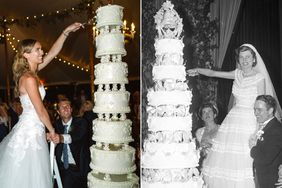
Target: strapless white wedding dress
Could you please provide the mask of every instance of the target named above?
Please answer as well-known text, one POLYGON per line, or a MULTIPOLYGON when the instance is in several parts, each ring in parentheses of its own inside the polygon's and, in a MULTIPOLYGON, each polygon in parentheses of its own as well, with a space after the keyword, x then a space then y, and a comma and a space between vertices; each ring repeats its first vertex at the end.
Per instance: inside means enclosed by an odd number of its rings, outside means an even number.
MULTIPOLYGON (((12 130, 3 140, 0 144, 0 187, 3 188, 52 188, 52 174, 50 168, 50 164, 48 146, 46 140, 45 127, 40 120, 28 95, 21 95, 20 100, 23 108, 23 112, 19 118, 19 120, 12 130)), ((46 94, 44 88, 44 87, 40 86, 39 89, 42 100, 46 94)))

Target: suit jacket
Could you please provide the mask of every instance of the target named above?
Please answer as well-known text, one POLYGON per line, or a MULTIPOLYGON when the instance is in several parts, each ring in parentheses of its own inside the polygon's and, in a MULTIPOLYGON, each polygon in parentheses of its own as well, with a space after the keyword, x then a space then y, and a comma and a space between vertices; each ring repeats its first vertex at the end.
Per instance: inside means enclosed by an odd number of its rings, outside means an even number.
POLYGON ((251 156, 254 160, 254 166, 256 170, 258 182, 260 188, 275 188, 275 184, 278 179, 278 168, 281 163, 282 165, 282 125, 275 117, 263 128, 264 134, 262 135, 263 139, 262 140, 258 140, 256 145, 251 150, 251 156))
POLYGON ((89 138, 88 139, 89 147, 95 143, 92 139, 93 134, 92 123, 93 125, 93 120, 97 118, 98 118, 97 114, 95 113, 91 110, 92 111, 85 111, 82 117, 88 122, 88 123, 89 138))
MULTIPOLYGON (((73 117, 72 122, 70 126, 68 134, 70 134, 72 141, 69 145, 72 154, 76 164, 78 167, 80 171, 81 176, 87 176, 87 174, 90 170, 89 164, 90 162, 90 154, 88 142, 88 134, 89 134, 87 122, 85 119, 78 117, 73 117)), ((63 169, 62 155, 63 147, 63 143, 61 143, 56 146, 56 150, 55 150, 57 162, 60 169, 63 169)), ((61 119, 60 119, 55 122, 55 128, 56 132, 60 134, 64 134, 64 126, 61 119)))

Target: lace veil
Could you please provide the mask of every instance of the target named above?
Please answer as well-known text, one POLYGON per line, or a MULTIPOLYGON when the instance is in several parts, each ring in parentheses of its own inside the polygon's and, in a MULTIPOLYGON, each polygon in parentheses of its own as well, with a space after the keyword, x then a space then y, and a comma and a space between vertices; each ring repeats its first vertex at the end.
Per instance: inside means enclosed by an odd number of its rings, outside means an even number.
MULTIPOLYGON (((277 107, 275 116, 277 117, 279 121, 281 120, 282 116, 282 112, 281 107, 278 100, 275 90, 270 77, 266 68, 263 60, 258 52, 254 46, 250 44, 244 44, 240 46, 246 46, 250 48, 255 52, 257 60, 257 63, 255 67, 254 68, 255 71, 260 73, 264 75, 265 81, 265 87, 266 91, 265 93, 266 95, 270 95, 274 97, 277 102, 277 107)), ((234 104, 233 101, 233 95, 231 95, 229 102, 229 107, 234 107, 233 106, 234 104)), ((232 108, 228 108, 230 109, 232 108)))

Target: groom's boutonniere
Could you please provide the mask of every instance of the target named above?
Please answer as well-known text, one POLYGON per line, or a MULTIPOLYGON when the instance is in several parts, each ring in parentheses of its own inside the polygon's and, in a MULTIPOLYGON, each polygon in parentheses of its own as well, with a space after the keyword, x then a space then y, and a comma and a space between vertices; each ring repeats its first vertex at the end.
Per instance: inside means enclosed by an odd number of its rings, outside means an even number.
POLYGON ((259 132, 258 130, 256 134, 257 140, 263 141, 264 140, 263 136, 264 132, 263 130, 259 130, 259 132))

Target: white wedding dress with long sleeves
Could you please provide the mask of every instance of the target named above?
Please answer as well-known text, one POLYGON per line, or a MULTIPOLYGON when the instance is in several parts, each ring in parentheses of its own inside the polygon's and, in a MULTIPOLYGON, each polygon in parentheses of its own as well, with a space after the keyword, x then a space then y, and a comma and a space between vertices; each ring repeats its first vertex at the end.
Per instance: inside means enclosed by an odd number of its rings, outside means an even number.
MULTIPOLYGON (((19 118, 19 120, 12 130, 3 140, 0 144, 0 188, 15 188, 19 187, 24 188, 52 188, 52 174, 50 168, 50 164, 48 146, 46 140, 45 127, 40 120, 28 95, 27 94, 20 96, 21 103, 23 108, 23 112, 19 118)), ((46 94, 43 86, 40 86, 39 89, 42 100, 46 94)))

